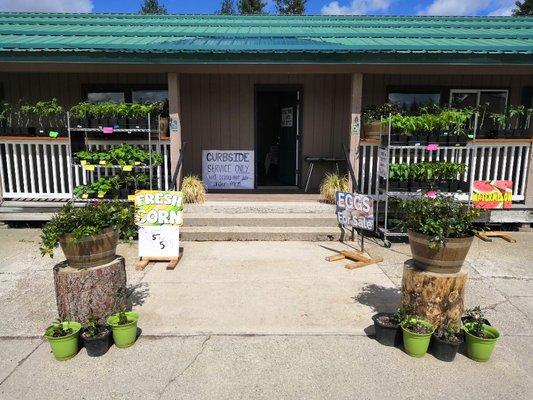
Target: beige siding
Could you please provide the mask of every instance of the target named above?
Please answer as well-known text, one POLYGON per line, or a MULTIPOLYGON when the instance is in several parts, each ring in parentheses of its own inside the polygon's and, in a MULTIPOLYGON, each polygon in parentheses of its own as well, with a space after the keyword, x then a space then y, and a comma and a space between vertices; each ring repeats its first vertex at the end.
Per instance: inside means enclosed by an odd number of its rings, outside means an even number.
MULTIPOLYGON (((342 156, 341 142, 348 138, 349 118, 349 106, 350 74, 332 74, 310 75, 287 74, 265 75, 182 74, 180 79, 181 93, 183 141, 189 142, 185 160, 185 171, 201 174, 201 154, 204 149, 231 149, 254 150, 255 124, 255 109, 254 105, 255 85, 301 85, 303 94, 302 101, 303 125, 301 130, 302 136, 302 156, 318 155, 323 156, 342 156)), ((316 187, 323 172, 317 167, 313 182, 316 187)), ((303 169, 304 177, 307 170, 307 166, 304 162, 303 169)))

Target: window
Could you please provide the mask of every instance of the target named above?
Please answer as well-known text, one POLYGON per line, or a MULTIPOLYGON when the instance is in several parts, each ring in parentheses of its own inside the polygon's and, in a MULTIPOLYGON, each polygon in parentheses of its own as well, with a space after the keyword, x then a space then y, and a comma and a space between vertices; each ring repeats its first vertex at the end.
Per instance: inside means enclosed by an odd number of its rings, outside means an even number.
POLYGON ((164 101, 168 99, 168 90, 133 90, 132 93, 132 101, 142 103, 152 103, 158 101, 164 101))
POLYGON ((440 105, 441 94, 437 91, 422 91, 391 91, 388 95, 388 101, 397 103, 404 112, 411 114, 418 112, 421 106, 431 104, 440 105))
POLYGON ((88 92, 87 95, 87 100, 92 103, 114 102, 115 103, 124 102, 125 99, 124 92, 88 92))
MULTIPOLYGON (((453 107, 461 108, 483 106, 487 106, 487 114, 494 113, 505 113, 507 108, 508 94, 508 90, 489 90, 467 89, 454 89, 450 91, 450 105, 453 107)), ((487 130, 492 130, 497 128, 494 123, 490 118, 485 118, 483 125, 480 129, 487 130)))

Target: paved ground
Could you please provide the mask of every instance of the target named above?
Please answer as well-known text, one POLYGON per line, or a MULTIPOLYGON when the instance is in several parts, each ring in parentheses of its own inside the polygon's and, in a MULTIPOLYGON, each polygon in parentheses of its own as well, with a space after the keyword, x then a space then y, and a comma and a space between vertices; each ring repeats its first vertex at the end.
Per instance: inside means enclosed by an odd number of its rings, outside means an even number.
POLYGON ((74 398, 141 399, 348 399, 417 398, 430 396, 436 399, 474 397, 489 399, 528 399, 533 397, 533 272, 533 233, 517 233, 518 244, 495 242, 489 245, 476 240, 469 255, 470 277, 467 293, 467 304, 484 306, 492 323, 500 328, 503 335, 489 364, 478 364, 461 355, 451 364, 440 362, 429 355, 421 359, 412 359, 400 350, 383 347, 367 335, 372 333, 370 316, 377 310, 390 310, 396 308, 403 261, 409 258, 408 245, 398 244, 389 250, 370 244, 372 254, 381 254, 385 261, 380 265, 352 271, 344 270, 344 262, 328 263, 323 260, 330 252, 322 246, 340 249, 346 246, 339 243, 271 242, 184 243, 185 255, 176 271, 166 271, 163 264, 150 266, 144 273, 132 270, 136 245, 121 244, 118 252, 126 257, 132 302, 141 315, 142 336, 132 348, 121 350, 113 348, 100 359, 89 359, 83 349, 74 359, 62 363, 54 360, 40 334, 56 314, 51 267, 58 260, 42 259, 37 250, 38 230, 1 229, 0 239, 0 399, 70 399, 74 398))

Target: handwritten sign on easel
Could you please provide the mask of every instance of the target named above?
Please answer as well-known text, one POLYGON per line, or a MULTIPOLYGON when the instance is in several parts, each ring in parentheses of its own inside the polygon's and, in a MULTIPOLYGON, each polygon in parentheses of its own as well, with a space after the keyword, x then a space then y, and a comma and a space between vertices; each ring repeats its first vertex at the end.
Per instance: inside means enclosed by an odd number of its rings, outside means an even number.
POLYGON ((170 261, 166 269, 174 269, 180 259, 181 253, 179 237, 179 228, 183 222, 183 195, 181 192, 173 191, 140 190, 135 193, 135 219, 139 229, 139 253, 140 261, 137 265, 137 270, 144 269, 150 261, 170 261))

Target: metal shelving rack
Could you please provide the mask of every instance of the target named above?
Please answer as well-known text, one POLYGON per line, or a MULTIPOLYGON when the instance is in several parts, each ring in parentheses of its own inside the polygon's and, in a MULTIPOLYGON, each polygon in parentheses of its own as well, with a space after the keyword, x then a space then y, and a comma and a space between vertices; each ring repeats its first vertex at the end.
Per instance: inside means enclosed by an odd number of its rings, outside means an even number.
MULTIPOLYGON (((391 151, 398 149, 407 150, 413 150, 424 149, 424 145, 409 145, 405 146, 399 145, 390 145, 391 123, 389 118, 388 131, 384 133, 388 136, 387 141, 387 145, 383 147, 380 136, 380 143, 378 147, 378 166, 375 181, 375 197, 376 207, 375 211, 376 219, 376 233, 381 237, 386 248, 391 248, 391 243, 386 237, 406 237, 408 232, 399 231, 390 229, 388 218, 389 216, 389 198, 393 197, 402 199, 406 199, 421 195, 421 191, 416 192, 402 191, 389 191, 389 172, 388 170, 391 157, 391 151), (381 208, 381 204, 383 207, 384 218, 381 227, 379 213, 381 208), (382 158, 386 158, 386 162, 382 163, 382 158), (380 166, 386 170, 380 170, 380 166)), ((468 171, 469 190, 467 193, 457 192, 444 194, 456 196, 459 200, 468 202, 468 206, 470 207, 474 175, 474 169, 476 161, 475 134, 474 139, 465 146, 438 146, 438 150, 453 150, 468 149, 467 156, 468 159, 468 152, 473 152, 472 157, 469 158, 468 171)))
MULTIPOLYGON (((149 180, 150 190, 152 190, 153 183, 153 170, 154 166, 152 165, 153 143, 152 136, 155 132, 156 136, 157 148, 156 153, 160 155, 161 141, 161 134, 159 130, 160 116, 158 116, 158 129, 153 130, 151 126, 151 115, 147 114, 147 128, 113 128, 113 133, 137 133, 146 134, 147 138, 149 155, 149 165, 132 165, 132 170, 149 170, 149 180)), ((83 174, 87 174, 91 171, 84 169, 82 165, 73 162, 74 159, 72 150, 73 146, 72 138, 74 133, 83 133, 84 148, 87 150, 94 138, 89 137, 88 133, 102 133, 104 127, 93 128, 87 127, 72 127, 71 124, 70 112, 67 112, 67 127, 69 142, 68 150, 72 169, 81 168, 83 174)), ((96 165, 95 163, 94 168, 112 170, 123 170, 125 166, 117 165, 96 165)), ((103 138, 102 140, 112 143, 123 143, 128 142, 123 139, 103 138)), ((74 179, 71 179, 71 192, 73 193, 74 189, 74 179)), ((75 198, 73 195, 73 199, 79 201, 88 201, 92 199, 83 199, 75 198)), ((126 199, 118 199, 121 201, 130 201, 126 199)), ((100 200, 106 200, 105 198, 100 200)))

